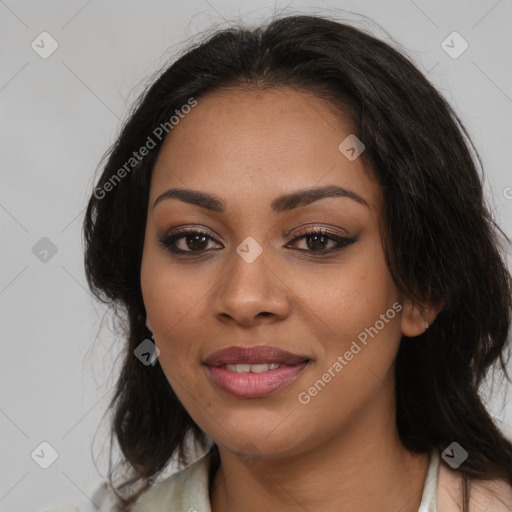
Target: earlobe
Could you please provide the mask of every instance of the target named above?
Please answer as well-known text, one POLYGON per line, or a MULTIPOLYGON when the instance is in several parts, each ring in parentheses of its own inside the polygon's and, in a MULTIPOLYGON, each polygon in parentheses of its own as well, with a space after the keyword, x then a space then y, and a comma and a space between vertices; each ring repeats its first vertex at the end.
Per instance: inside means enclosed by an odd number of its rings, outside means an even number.
POLYGON ((442 308, 442 303, 434 307, 422 307, 411 299, 407 298, 402 303, 403 306, 401 320, 401 326, 402 334, 407 337, 415 337, 424 333, 434 322, 439 312, 442 308))
POLYGON ((146 318, 146 327, 147 327, 149 331, 153 332, 153 330, 150 323, 148 318, 146 318))

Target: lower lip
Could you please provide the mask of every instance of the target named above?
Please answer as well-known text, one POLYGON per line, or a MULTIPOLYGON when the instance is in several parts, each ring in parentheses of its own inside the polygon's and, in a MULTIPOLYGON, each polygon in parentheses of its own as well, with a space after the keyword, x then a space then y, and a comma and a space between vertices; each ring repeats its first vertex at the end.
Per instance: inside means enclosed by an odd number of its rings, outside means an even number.
POLYGON ((294 381, 309 363, 305 362, 297 365, 282 366, 274 370, 270 370, 260 373, 239 373, 231 371, 224 367, 218 367, 206 366, 213 381, 221 390, 230 395, 239 398, 256 398, 266 396, 294 381))

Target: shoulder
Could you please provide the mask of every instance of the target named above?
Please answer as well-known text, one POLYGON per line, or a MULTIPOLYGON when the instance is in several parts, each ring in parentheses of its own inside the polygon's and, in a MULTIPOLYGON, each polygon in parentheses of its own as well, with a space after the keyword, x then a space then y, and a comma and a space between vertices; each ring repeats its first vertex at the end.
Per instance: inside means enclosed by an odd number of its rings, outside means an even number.
MULTIPOLYGON (((469 507, 469 512, 512 512, 512 487, 506 482, 502 480, 481 480, 471 479, 471 485, 469 507)), ((437 495, 437 510, 440 512, 460 512, 462 509, 462 477, 461 473, 448 467, 442 462, 439 467, 439 471, 437 495)))
POLYGON ((206 454, 195 462, 184 469, 173 474, 155 485, 143 494, 131 512, 211 512, 209 501, 208 482, 210 455, 206 454))

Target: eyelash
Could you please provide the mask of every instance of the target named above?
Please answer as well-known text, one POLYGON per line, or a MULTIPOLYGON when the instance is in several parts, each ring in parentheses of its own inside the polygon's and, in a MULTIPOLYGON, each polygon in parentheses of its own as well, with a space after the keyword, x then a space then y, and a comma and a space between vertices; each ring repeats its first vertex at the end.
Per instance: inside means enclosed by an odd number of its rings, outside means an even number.
MULTIPOLYGON (((317 236, 322 236, 337 242, 337 246, 333 248, 316 251, 308 249, 296 249, 302 252, 306 252, 315 255, 321 255, 328 254, 339 251, 355 242, 356 238, 350 238, 335 234, 323 228, 316 228, 309 230, 304 229, 295 234, 295 238, 288 243, 291 243, 303 238, 317 236)), ((178 249, 174 245, 178 240, 191 235, 198 235, 205 236, 211 240, 217 241, 206 232, 196 229, 187 228, 158 239, 159 241, 170 253, 183 255, 184 254, 203 254, 208 251, 207 249, 199 251, 184 250, 178 249)))

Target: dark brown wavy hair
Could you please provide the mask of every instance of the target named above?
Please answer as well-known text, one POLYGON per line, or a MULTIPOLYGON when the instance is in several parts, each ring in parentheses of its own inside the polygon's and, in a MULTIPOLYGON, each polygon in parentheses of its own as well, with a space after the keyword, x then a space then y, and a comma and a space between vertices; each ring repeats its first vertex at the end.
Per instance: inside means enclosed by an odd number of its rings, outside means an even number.
POLYGON ((491 217, 483 195, 483 174, 480 158, 459 118, 445 100, 406 56, 386 43, 345 23, 319 16, 294 15, 275 18, 256 29, 235 25, 206 34, 161 73, 141 96, 101 165, 102 170, 88 204, 83 227, 86 275, 93 294, 116 311, 126 327, 126 345, 115 395, 108 408, 112 413, 111 443, 115 435, 124 461, 116 466, 124 480, 120 486, 114 486, 112 464, 109 468, 110 483, 119 497, 120 510, 127 511, 174 457, 185 465, 189 459, 185 441, 187 435, 204 448, 208 439, 178 400, 158 363, 146 367, 134 355, 135 348, 149 336, 140 283, 140 269, 151 175, 162 141, 153 136, 156 146, 144 157, 125 165, 159 127, 193 98, 200 103, 202 94, 229 87, 277 88, 287 86, 317 94, 348 115, 358 138, 364 142, 366 168, 383 190, 382 237, 387 265, 399 289, 420 304, 444 304, 433 326, 415 339, 402 338, 396 360, 396 424, 402 444, 412 452, 442 451, 455 440, 470 454, 458 470, 464 477, 463 502, 467 511, 471 479, 501 478, 512 485, 512 445, 497 428, 478 391, 490 368, 501 370, 510 382, 506 367, 509 351, 512 280, 502 255, 502 242, 510 242, 491 217))

